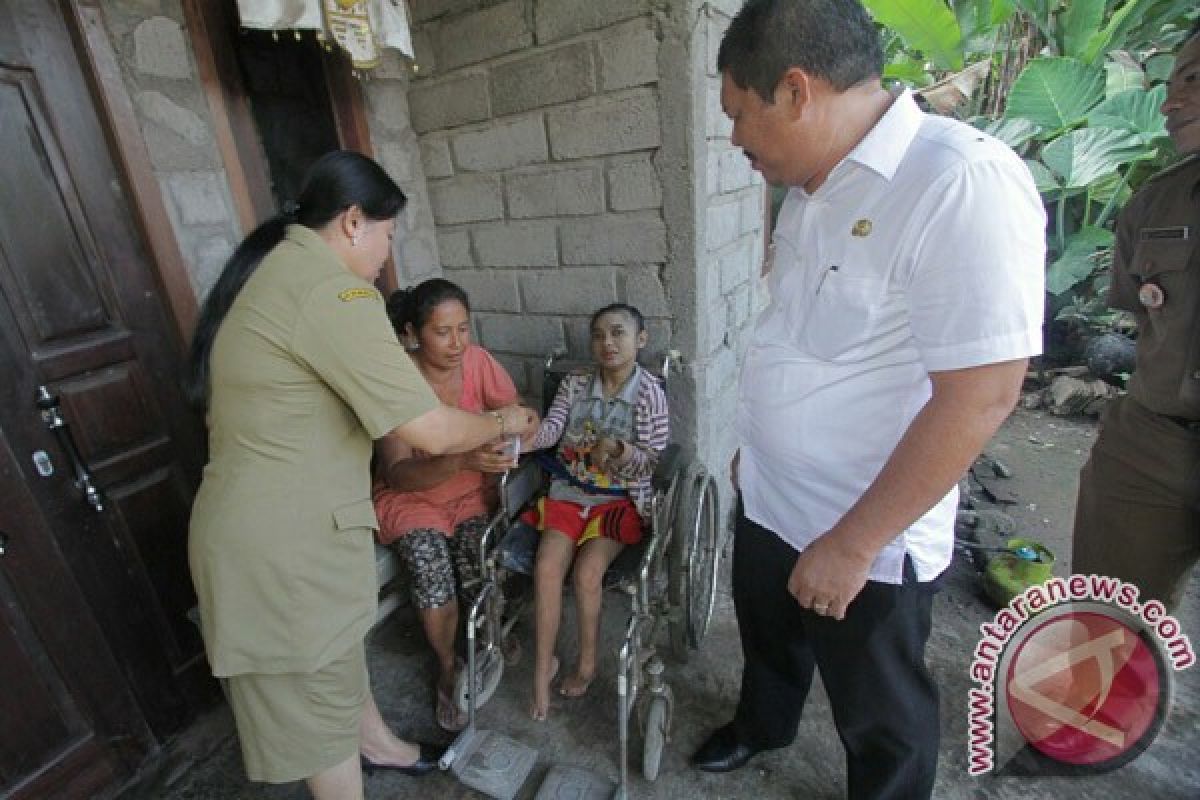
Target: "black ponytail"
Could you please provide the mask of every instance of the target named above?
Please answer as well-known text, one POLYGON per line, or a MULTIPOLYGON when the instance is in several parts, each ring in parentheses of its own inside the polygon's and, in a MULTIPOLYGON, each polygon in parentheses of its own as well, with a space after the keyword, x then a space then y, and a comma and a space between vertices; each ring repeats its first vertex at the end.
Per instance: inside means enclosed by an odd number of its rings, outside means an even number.
POLYGON ((202 411, 207 409, 210 393, 210 357, 214 340, 223 320, 247 281, 267 254, 281 242, 289 224, 297 223, 314 230, 323 228, 349 207, 358 206, 369 220, 393 219, 406 205, 405 195, 380 166, 366 156, 348 151, 334 151, 318 159, 307 171, 297 204, 291 204, 281 213, 263 223, 247 236, 235 250, 205 300, 192 339, 184 382, 185 396, 192 405, 202 411))

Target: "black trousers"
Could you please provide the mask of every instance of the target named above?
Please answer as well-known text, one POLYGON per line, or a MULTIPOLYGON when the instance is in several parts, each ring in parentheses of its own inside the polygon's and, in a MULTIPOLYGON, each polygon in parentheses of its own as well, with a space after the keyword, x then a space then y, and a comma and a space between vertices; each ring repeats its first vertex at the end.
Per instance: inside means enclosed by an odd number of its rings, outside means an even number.
POLYGON ((934 583, 919 583, 907 558, 903 586, 869 581, 840 622, 802 608, 787 590, 787 582, 798 555, 796 550, 768 530, 746 518, 739 504, 733 560, 733 593, 745 663, 734 726, 741 739, 765 749, 788 746, 795 737, 816 666, 831 701, 835 724, 847 755, 849 799, 928 799, 933 790, 939 742, 938 690, 924 662, 924 650, 930 631, 934 583))

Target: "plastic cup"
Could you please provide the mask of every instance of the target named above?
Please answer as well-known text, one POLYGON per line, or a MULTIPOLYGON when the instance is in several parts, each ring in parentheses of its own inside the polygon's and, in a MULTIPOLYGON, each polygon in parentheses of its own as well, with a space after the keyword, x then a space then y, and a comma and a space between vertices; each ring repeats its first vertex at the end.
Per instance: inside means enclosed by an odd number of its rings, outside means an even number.
POLYGON ((513 434, 508 434, 503 437, 501 453, 505 456, 511 469, 517 467, 521 450, 521 439, 519 435, 513 434))

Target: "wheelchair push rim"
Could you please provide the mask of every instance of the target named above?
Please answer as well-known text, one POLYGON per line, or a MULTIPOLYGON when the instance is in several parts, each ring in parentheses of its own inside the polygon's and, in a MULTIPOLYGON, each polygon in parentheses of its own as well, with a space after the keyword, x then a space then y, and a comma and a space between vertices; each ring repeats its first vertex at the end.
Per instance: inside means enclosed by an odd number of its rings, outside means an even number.
POLYGON ((719 565, 717 544, 718 498, 715 480, 701 468, 695 478, 695 485, 700 487, 696 494, 697 504, 691 524, 687 531, 689 538, 689 576, 687 611, 688 643, 692 648, 698 648, 706 635, 710 625, 715 603, 717 576, 719 565))

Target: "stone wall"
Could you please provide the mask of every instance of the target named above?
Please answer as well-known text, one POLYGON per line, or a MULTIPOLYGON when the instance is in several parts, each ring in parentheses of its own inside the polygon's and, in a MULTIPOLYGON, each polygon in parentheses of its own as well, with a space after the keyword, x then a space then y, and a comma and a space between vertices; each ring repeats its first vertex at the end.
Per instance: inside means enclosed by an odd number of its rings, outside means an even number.
POLYGON ((421 150, 441 262, 447 276, 464 286, 471 296, 480 341, 499 356, 523 391, 537 390, 543 356, 560 348, 579 358, 588 357, 587 315, 601 305, 620 300, 636 304, 648 318, 652 350, 672 346, 674 310, 666 276, 672 258, 664 216, 660 153, 663 135, 658 84, 663 20, 650 0, 502 0, 415 0, 411 3, 417 68, 408 99, 421 150))
MULTIPOLYGON (((231 199, 228 180, 216 142, 210 110, 198 77, 180 0, 110 0, 104 4, 104 18, 149 154, 195 292, 202 298, 215 279, 228 256, 243 236, 231 199)), ((362 83, 375 156, 411 198, 395 246, 394 259, 401 286, 440 273, 435 235, 418 143, 409 121, 408 96, 409 69, 397 53, 389 50, 381 67, 371 72, 362 83)))

